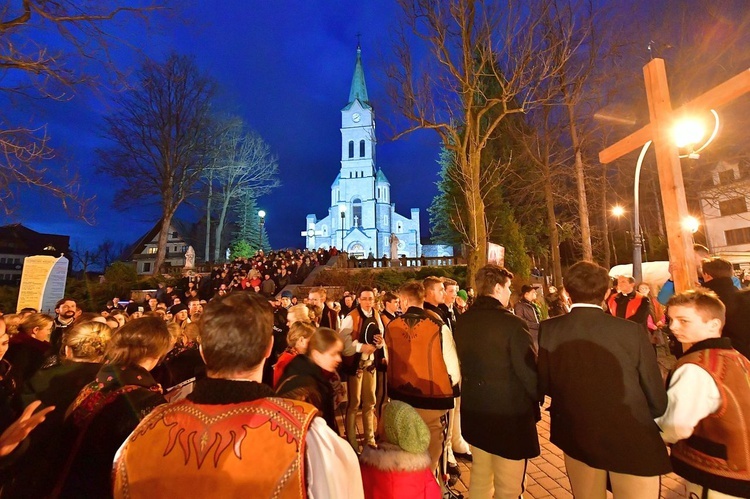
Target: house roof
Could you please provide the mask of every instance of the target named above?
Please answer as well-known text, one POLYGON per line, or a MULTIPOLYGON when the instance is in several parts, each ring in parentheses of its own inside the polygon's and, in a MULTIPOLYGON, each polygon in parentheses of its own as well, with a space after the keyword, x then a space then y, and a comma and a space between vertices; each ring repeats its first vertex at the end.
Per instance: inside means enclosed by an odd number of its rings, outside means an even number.
MULTIPOLYGON (((134 255, 141 254, 147 246, 159 233, 163 219, 159 219, 154 226, 133 244, 127 254, 126 260, 132 260, 134 255)), ((193 224, 177 218, 173 217, 171 221, 171 227, 177 232, 179 237, 188 245, 197 248, 198 244, 194 237, 194 229, 193 224)))
POLYGON ((57 256, 69 253, 70 236, 53 234, 40 233, 26 227, 18 223, 0 227, 0 253, 25 255, 48 254, 54 254, 57 256))

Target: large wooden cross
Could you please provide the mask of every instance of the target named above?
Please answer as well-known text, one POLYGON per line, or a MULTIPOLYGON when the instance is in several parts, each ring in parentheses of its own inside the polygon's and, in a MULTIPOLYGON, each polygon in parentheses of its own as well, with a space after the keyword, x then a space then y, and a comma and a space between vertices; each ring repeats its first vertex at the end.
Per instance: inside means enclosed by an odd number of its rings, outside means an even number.
POLYGON ((688 214, 684 185, 678 149, 670 135, 674 122, 681 117, 707 112, 711 109, 717 108, 750 91, 750 69, 746 70, 734 77, 708 91, 676 110, 672 110, 664 60, 656 57, 643 67, 650 118, 650 123, 632 134, 600 152, 599 159, 604 164, 609 163, 645 144, 648 140, 652 140, 654 145, 668 241, 669 254, 676 291, 680 292, 694 287, 697 273, 693 249, 692 233, 683 227, 682 221, 688 214))

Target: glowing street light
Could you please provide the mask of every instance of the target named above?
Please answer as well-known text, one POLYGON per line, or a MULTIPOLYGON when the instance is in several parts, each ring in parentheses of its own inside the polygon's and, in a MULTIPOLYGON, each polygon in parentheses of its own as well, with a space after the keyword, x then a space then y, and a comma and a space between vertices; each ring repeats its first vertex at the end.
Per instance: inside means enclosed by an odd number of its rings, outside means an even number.
POLYGON ((703 122, 694 118, 688 118, 677 121, 675 124, 672 131, 672 135, 675 145, 679 148, 686 148, 700 142, 705 134, 705 128, 703 122))
POLYGON ((625 210, 622 206, 618 205, 615 205, 611 210, 612 215, 616 217, 621 217, 625 214, 625 210))
POLYGON ((688 216, 682 219, 682 226, 684 230, 688 231, 694 234, 699 230, 700 224, 699 220, 695 217, 691 216, 688 216))
POLYGON ((259 251, 262 251, 262 241, 263 233, 264 221, 266 214, 267 213, 263 210, 259 210, 258 212, 259 220, 259 251))

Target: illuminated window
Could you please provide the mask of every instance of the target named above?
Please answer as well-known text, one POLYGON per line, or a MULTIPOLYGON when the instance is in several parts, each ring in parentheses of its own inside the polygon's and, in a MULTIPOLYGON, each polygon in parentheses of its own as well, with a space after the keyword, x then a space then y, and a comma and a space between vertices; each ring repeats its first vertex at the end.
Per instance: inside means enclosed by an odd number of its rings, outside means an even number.
POLYGON ((157 252, 157 248, 155 247, 150 247, 148 248, 147 249, 147 254, 156 254, 157 252))

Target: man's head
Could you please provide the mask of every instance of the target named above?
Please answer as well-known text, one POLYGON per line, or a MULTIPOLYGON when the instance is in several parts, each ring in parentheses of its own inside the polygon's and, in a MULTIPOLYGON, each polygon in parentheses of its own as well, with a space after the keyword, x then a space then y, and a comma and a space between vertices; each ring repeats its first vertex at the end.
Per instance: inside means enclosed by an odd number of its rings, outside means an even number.
POLYGON ((234 374, 246 372, 261 368, 264 360, 270 355, 272 344, 272 335, 274 320, 272 309, 264 297, 251 293, 233 293, 221 299, 215 299, 208 303, 201 319, 200 347, 209 376, 219 378, 230 378, 234 374))
POLYGON ((369 313, 372 310, 375 303, 375 296, 371 287, 365 287, 360 289, 358 296, 360 308, 365 312, 369 313))
POLYGON ((632 293, 635 288, 635 280, 632 276, 626 275, 621 275, 617 277, 617 291, 625 295, 632 293))
POLYGON ((149 308, 153 311, 154 310, 155 310, 158 304, 158 300, 155 298, 150 298, 148 301, 149 308))
POLYGON ((383 298, 383 303, 385 311, 394 316, 398 309, 399 305, 399 297, 395 294, 391 292, 386 292, 383 298))
POLYGON ((351 295, 348 295, 344 296, 343 300, 346 307, 351 308, 353 305, 353 298, 351 295))
POLYGON ((717 257, 712 258, 708 258, 703 260, 701 265, 704 278, 704 281, 707 282, 713 279, 725 277, 731 278, 734 275, 733 264, 727 260, 717 257))
POLYGON ((291 301, 294 295, 291 291, 286 290, 281 293, 280 301, 281 305, 281 306, 287 309, 288 309, 292 306, 292 302, 291 301))
POLYGON ((423 284, 425 292, 424 301, 434 306, 442 304, 445 298, 445 288, 441 278, 433 276, 429 276, 423 280, 423 284))
POLYGON ((693 247, 695 263, 699 273, 701 272, 701 265, 703 260, 710 257, 710 253, 707 247, 700 244, 694 244, 693 247))
POLYGON ((523 285, 520 292, 522 297, 527 301, 532 302, 537 299, 537 292, 536 288, 530 285, 526 284, 527 285, 523 285))
POLYGON ((565 288, 573 303, 585 303, 597 305, 601 305, 608 290, 609 290, 611 282, 607 269, 591 262, 581 261, 570 267, 565 278, 565 288))
POLYGON ((673 296, 667 304, 667 312, 670 322, 670 329, 680 342, 691 344, 710 338, 717 338, 721 336, 721 331, 725 322, 726 310, 724 305, 715 293, 707 290, 697 289, 684 292, 673 296))
POLYGON ((504 268, 494 264, 489 264, 478 270, 476 278, 477 292, 479 296, 490 296, 500 301, 504 307, 508 305, 511 293, 510 286, 513 278, 513 274, 504 268))
POLYGON ((422 308, 425 300, 425 289, 423 283, 418 281, 409 281, 400 287, 398 293, 401 306, 405 309, 409 307, 415 307, 422 308))
POLYGON ((69 298, 63 298, 56 303, 55 307, 55 311, 60 319, 67 321, 71 320, 75 317, 76 313, 77 306, 75 301, 69 298))
POLYGON ((445 291, 443 303, 448 306, 451 307, 455 302, 458 290, 458 283, 454 280, 450 278, 444 278, 443 283, 445 291))
POLYGON ((188 313, 191 318, 198 315, 202 312, 202 306, 199 297, 191 297, 188 301, 188 313))
POLYGON ((327 291, 321 287, 311 289, 308 295, 308 304, 313 307, 320 310, 324 307, 327 296, 327 291))

